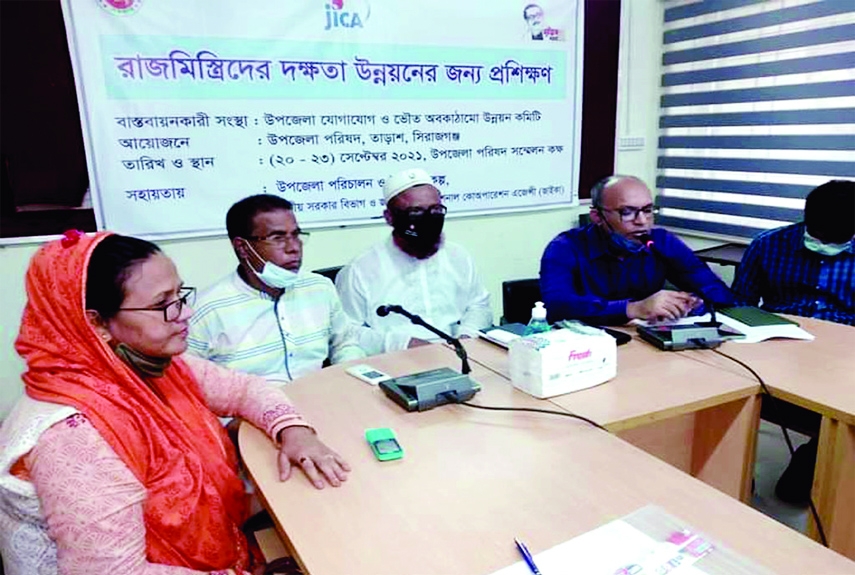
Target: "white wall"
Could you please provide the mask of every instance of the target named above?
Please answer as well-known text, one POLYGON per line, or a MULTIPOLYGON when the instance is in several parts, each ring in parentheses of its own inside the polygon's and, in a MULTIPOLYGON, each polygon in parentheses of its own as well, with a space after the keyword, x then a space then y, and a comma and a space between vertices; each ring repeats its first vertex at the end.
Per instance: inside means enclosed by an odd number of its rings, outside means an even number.
MULTIPOLYGON (((661 19, 662 8, 659 0, 623 0, 621 52, 617 126, 619 136, 644 138, 644 148, 630 151, 619 150, 616 155, 616 172, 637 175, 653 186, 655 178, 656 146, 660 67, 661 19)), ((449 238, 463 245, 470 251, 491 294, 495 318, 501 314, 501 283, 505 280, 537 276, 540 256, 547 242, 562 230, 575 225, 579 213, 587 211, 587 206, 519 214, 450 219, 445 228, 449 238)), ((22 392, 20 377, 24 367, 13 346, 25 301, 23 278, 29 260, 38 245, 0 246, 0 393, 0 419, 5 415, 22 392)), ((227 239, 223 238, 161 242, 161 247, 175 260, 186 284, 201 287, 209 284, 231 270, 236 263, 227 239)), ((304 255, 305 270, 344 264, 390 232, 384 224, 367 226, 313 230, 304 255)))
POLYGON ((623 0, 621 4, 621 31, 618 76, 618 96, 617 100, 615 173, 636 176, 647 182, 652 190, 655 184, 660 80, 661 75, 662 5, 660 0, 623 0), (644 140, 641 147, 632 149, 624 145, 627 140, 644 140))

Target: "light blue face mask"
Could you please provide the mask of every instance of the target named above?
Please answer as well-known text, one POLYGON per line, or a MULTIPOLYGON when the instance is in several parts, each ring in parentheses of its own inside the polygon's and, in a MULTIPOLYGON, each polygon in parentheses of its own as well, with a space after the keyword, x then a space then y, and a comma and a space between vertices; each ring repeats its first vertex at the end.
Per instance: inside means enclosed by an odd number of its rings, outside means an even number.
POLYGON ((820 255, 828 257, 834 257, 844 252, 849 248, 851 241, 840 244, 832 243, 825 243, 815 238, 806 231, 804 233, 804 246, 809 250, 820 255))
POLYGON ((645 245, 639 242, 631 240, 620 234, 613 231, 609 233, 609 242, 620 251, 632 253, 632 254, 639 253, 645 249, 645 245))
POLYGON ((261 272, 256 271, 252 265, 248 266, 260 281, 271 288, 278 289, 286 289, 292 287, 295 283, 299 276, 298 272, 294 272, 277 265, 261 257, 254 249, 248 241, 246 244, 259 260, 265 262, 261 272))
POLYGON ((615 248, 618 252, 634 254, 639 253, 645 249, 645 245, 637 241, 633 241, 618 233, 613 229, 610 223, 606 220, 604 215, 600 212, 601 217, 607 228, 608 240, 611 246, 615 248))

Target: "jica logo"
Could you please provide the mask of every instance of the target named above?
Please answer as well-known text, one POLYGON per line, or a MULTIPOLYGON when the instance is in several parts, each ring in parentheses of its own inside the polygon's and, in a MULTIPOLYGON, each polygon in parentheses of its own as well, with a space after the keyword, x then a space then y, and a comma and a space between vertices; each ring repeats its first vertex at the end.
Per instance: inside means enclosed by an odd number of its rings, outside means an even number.
POLYGON ((329 30, 333 28, 362 28, 370 15, 370 6, 368 0, 331 0, 325 4, 326 22, 325 30, 329 30))

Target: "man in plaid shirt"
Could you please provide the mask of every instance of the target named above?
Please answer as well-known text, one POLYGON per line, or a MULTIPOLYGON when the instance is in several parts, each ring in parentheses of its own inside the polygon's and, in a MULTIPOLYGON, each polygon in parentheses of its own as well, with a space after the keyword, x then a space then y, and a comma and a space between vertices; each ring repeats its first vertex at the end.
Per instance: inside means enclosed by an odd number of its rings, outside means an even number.
MULTIPOLYGON (((732 288, 738 302, 745 305, 756 305, 762 301, 761 307, 770 311, 817 318, 855 326, 855 197, 855 181, 829 181, 810 192, 805 203, 803 222, 767 231, 757 236, 747 250, 739 266, 732 288)), ((805 412, 801 414, 786 413, 780 422, 787 427, 798 427, 811 433, 812 439, 797 449, 789 465, 778 481, 775 491, 779 499, 797 505, 806 505, 809 500, 817 452, 819 420, 816 414, 805 412)))
POLYGON ((757 305, 762 300, 761 307, 769 311, 816 318, 855 326, 855 240, 855 181, 836 180, 828 182, 811 191, 805 202, 804 221, 764 232, 757 236, 747 250, 738 268, 732 289, 738 301, 746 305, 757 305))

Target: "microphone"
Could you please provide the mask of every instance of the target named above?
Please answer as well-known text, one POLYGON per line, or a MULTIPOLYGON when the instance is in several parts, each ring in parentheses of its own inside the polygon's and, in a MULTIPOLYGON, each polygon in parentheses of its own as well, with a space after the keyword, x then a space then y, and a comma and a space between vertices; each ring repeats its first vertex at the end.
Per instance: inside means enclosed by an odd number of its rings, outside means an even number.
MULTIPOLYGON (((642 338, 663 349, 670 350, 678 350, 702 347, 714 347, 722 343, 719 330, 721 323, 717 321, 715 306, 704 294, 700 293, 705 309, 709 310, 711 320, 704 322, 698 322, 688 325, 665 327, 652 327, 638 326, 637 331, 642 338)), ((668 265, 667 258, 658 250, 652 237, 648 232, 638 236, 638 240, 643 244, 644 248, 667 267, 668 265)))
POLYGON ((653 253, 654 242, 650 234, 645 233, 645 234, 639 236, 638 239, 644 246, 647 250, 653 253))
MULTIPOLYGON (((656 248, 654 240, 650 234, 646 233, 637 237, 648 251, 667 266, 667 262, 663 254, 656 248)), ((710 322, 698 322, 698 325, 710 327, 718 327, 722 324, 717 321, 715 304, 702 293, 700 295, 705 308, 710 311, 710 322)))
POLYGON ((385 317, 392 313, 396 313, 405 316, 414 324, 423 327, 442 338, 448 343, 454 347, 456 353, 462 362, 461 372, 465 375, 471 372, 471 368, 468 361, 468 354, 458 338, 455 338, 430 324, 418 315, 411 313, 399 305, 388 304, 379 306, 376 311, 377 315, 381 317, 385 317))
POLYGON ((442 338, 454 347, 456 353, 462 362, 462 374, 445 367, 386 380, 379 383, 381 390, 393 401, 408 411, 425 411, 444 404, 465 402, 472 398, 481 389, 478 383, 470 379, 467 374, 471 371, 466 351, 460 341, 429 324, 419 316, 411 313, 399 305, 382 305, 377 308, 376 312, 379 317, 384 317, 393 312, 407 317, 413 324, 421 326, 442 338))

